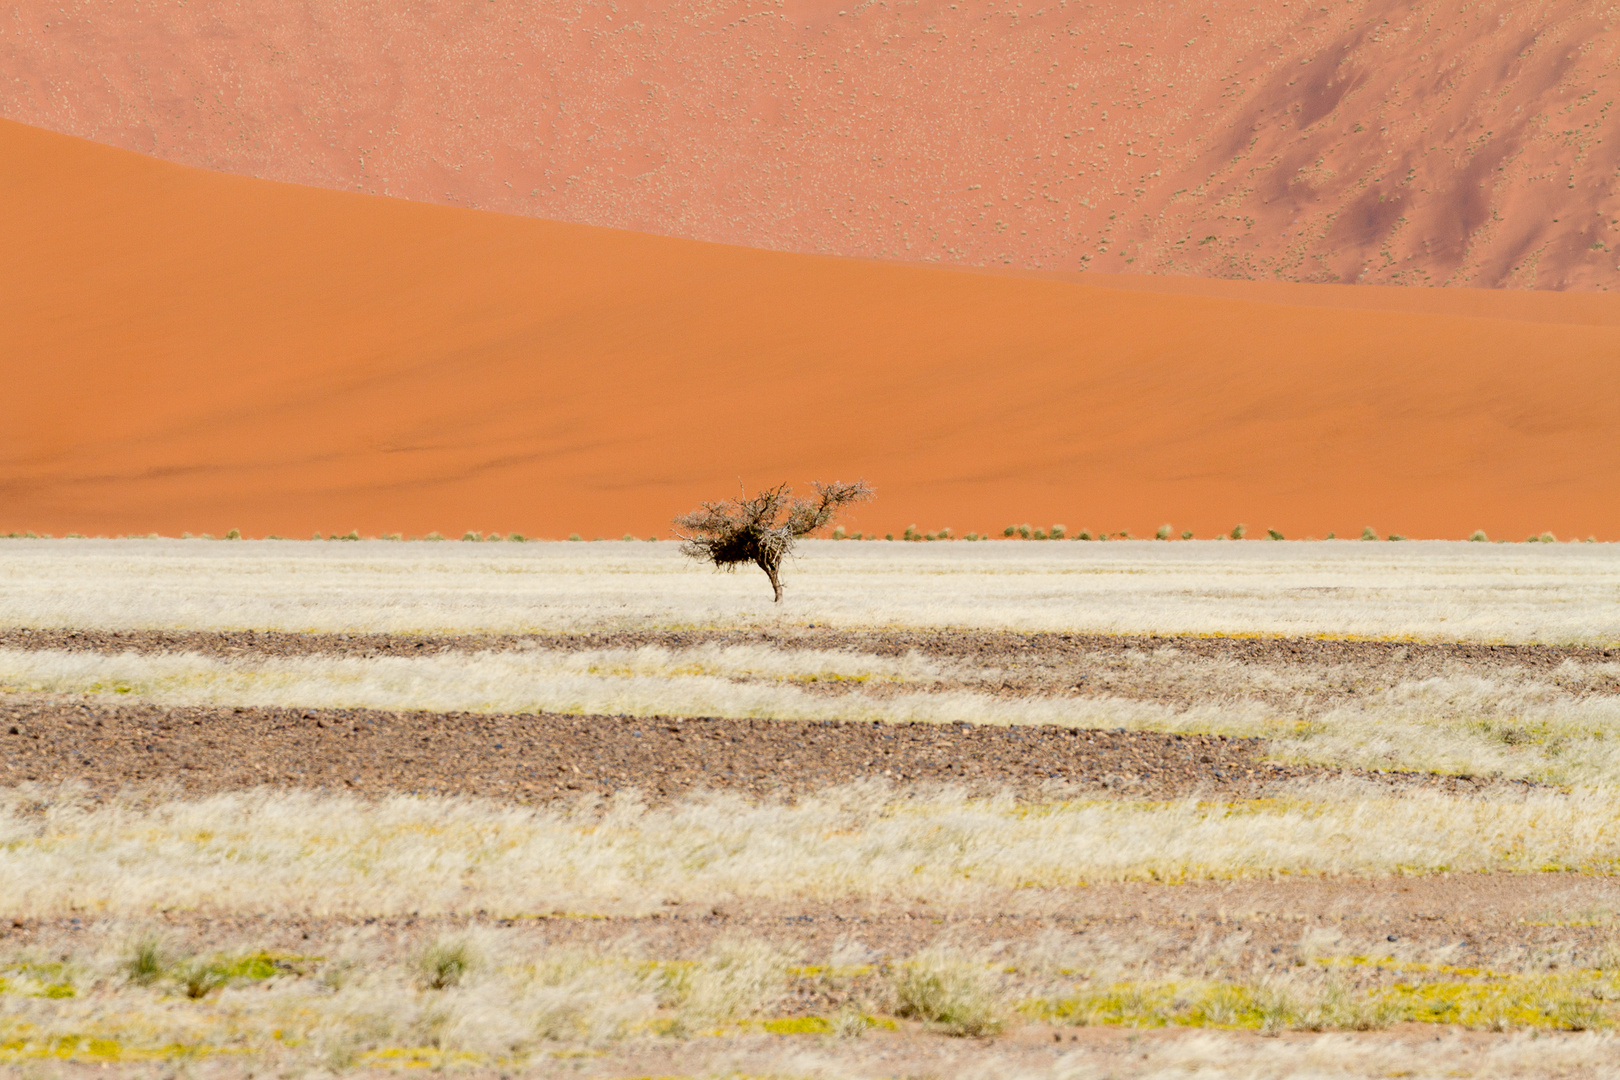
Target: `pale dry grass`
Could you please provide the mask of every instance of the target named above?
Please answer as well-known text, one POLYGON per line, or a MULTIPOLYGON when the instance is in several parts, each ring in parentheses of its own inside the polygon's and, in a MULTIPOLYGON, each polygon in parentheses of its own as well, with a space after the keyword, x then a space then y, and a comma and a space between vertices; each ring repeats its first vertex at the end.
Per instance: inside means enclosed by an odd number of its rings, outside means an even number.
POLYGON ((1389 797, 1357 784, 1307 786, 1289 799, 1246 804, 1070 802, 1031 807, 1003 799, 971 800, 950 791, 907 799, 869 782, 838 789, 793 805, 751 804, 731 796, 702 796, 654 809, 620 795, 602 812, 401 796, 370 803, 338 795, 263 791, 152 805, 89 806, 60 791, 48 798, 16 789, 7 790, 0 825, 0 911, 44 916, 83 911, 132 916, 168 907, 242 913, 333 915, 439 914, 480 910, 509 918, 558 911, 635 914, 659 910, 665 902, 704 903, 739 897, 769 900, 898 900, 945 907, 1019 905, 1019 894, 1107 881, 1225 879, 1297 875, 1584 869, 1611 873, 1620 854, 1620 807, 1605 789, 1468 799, 1426 794, 1389 797))
POLYGON ((1266 709, 1236 704, 1178 709, 1108 697, 1003 699, 970 690, 929 690, 945 678, 984 674, 912 656, 895 659, 854 652, 779 650, 761 646, 705 647, 676 650, 653 648, 567 652, 543 649, 434 655, 429 657, 224 659, 192 654, 110 654, 86 651, 0 649, 0 692, 84 694, 173 705, 202 704, 452 711, 718 716, 808 721, 837 719, 943 723, 1032 724, 1237 732, 1265 730, 1266 709), (831 683, 849 692, 832 695, 816 692, 812 685, 831 683))
MULTIPOLYGON (((374 1065, 483 1066, 518 1072, 663 1054, 702 1076, 729 1061, 732 1075, 756 1075, 760 1047, 749 1032, 772 1031, 779 1066, 787 1036, 798 1035, 800 1062, 848 1070, 877 1067, 892 1056, 895 1019, 915 1021, 930 1033, 984 1037, 1057 1021, 1057 1050, 1032 1039, 966 1058, 945 1047, 908 1042, 910 1053, 954 1065, 949 1075, 978 1075, 979 1068, 1069 1068, 1097 1059, 1062 1038, 1080 1024, 1143 1028, 1227 1028, 1269 1033, 1332 1029, 1377 1030, 1402 1020, 1434 1021, 1428 1004, 1405 990, 1415 980, 1433 990, 1428 999, 1466 1005, 1451 1018, 1477 1030, 1608 1026, 1614 1022, 1614 966, 1571 971, 1466 972, 1438 963, 1404 963, 1397 978, 1351 987, 1337 975, 1336 958, 1302 941, 1293 969, 1265 973, 1239 959, 1243 942, 1205 941, 1169 967, 1095 937, 1054 932, 1015 947, 993 942, 970 948, 939 942, 912 955, 845 966, 804 964, 794 948, 740 936, 724 937, 682 960, 658 955, 633 937, 569 946, 547 944, 521 929, 476 925, 447 936, 429 929, 400 939, 364 926, 342 931, 298 954, 267 952, 247 944, 199 955, 174 942, 159 943, 160 960, 137 969, 131 961, 154 947, 151 924, 113 922, 0 957, 0 1064, 74 1057, 89 1064, 181 1057, 198 1064, 229 1055, 243 1071, 346 1071, 374 1065), (822 1013, 782 1013, 794 988, 811 991, 822 1013), (188 972, 201 966, 219 975, 200 992, 188 972), (455 956, 454 978, 442 979, 445 956, 455 956)), ((1236 1044, 1298 1067, 1309 1064, 1315 1040, 1296 1042, 1287 1054, 1225 1035, 1182 1041, 1221 1062, 1236 1044)), ((1361 1063, 1398 1061, 1402 1042, 1332 1041, 1361 1063)), ((1158 1039, 1135 1046, 1131 1057, 1185 1066, 1176 1043, 1158 1039)), ((1550 1039, 1572 1065, 1611 1041, 1550 1039)), ((1453 1060, 1486 1064, 1477 1047, 1452 1043, 1453 1060)))
POLYGON ((104 700, 138 699, 161 704, 408 710, 712 716, 809 720, 1052 725, 1267 737, 1274 759, 1347 767, 1414 770, 1568 783, 1620 784, 1620 663, 1567 661, 1553 670, 1503 669, 1479 675, 1460 670, 1343 698, 1317 691, 1360 678, 1355 671, 1288 670, 1186 658, 1167 648, 1122 661, 1138 682, 1158 681, 1193 703, 1179 705, 1112 694, 1005 696, 961 686, 998 672, 915 656, 883 657, 857 652, 707 645, 688 649, 528 650, 441 654, 416 658, 216 658, 193 654, 149 654, 0 649, 0 692, 93 695, 104 700))
POLYGON ((774 625, 809 621, 841 626, 969 627, 1107 632, 1313 634, 1557 642, 1620 641, 1620 550, 1609 544, 1484 545, 1459 542, 1128 542, 965 543, 809 542, 785 573, 789 591, 783 606, 772 606, 763 576, 714 574, 680 558, 673 544, 623 543, 438 544, 374 542, 40 541, 0 540, 0 626, 134 628, 252 628, 296 631, 533 632, 635 627, 774 625))

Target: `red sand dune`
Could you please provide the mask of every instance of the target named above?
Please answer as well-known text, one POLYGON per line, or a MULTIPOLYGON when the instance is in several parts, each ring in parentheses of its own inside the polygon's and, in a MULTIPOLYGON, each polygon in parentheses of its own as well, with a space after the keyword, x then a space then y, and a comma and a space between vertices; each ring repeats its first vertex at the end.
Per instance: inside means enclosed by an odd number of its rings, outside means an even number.
POLYGON ((533 535, 663 533, 672 515, 747 483, 866 476, 881 492, 855 527, 991 529, 1019 520, 1146 533, 1165 520, 1207 536, 1239 521, 1296 535, 1358 532, 1364 524, 1418 536, 1460 536, 1477 527, 1515 538, 1540 530, 1620 539, 1620 478, 1609 460, 1620 441, 1620 298, 1608 294, 1401 289, 1087 276, 1086 283, 761 251, 289 185, 196 170, 0 121, 0 386, 0 528, 56 532, 243 532, 517 530, 533 535))
POLYGON ((1033 0, 1000 4, 939 0, 718 0, 702 5, 626 0, 574 5, 333 0, 75 5, 20 0, 0 21, 0 115, 180 162, 273 179, 758 247, 912 261, 1340 282, 1604 289, 1620 284, 1620 143, 1611 113, 1620 90, 1620 32, 1611 9, 1578 0, 1033 0))

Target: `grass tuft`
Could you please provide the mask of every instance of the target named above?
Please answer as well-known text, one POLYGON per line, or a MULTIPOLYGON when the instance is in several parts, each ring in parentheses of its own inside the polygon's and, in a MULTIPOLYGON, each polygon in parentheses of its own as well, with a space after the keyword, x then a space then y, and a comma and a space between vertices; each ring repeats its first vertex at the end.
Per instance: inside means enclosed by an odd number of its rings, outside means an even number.
POLYGON ((429 990, 445 990, 460 986, 469 973, 479 965, 481 957, 467 938, 440 938, 429 943, 418 955, 416 963, 420 985, 429 990))
POLYGON ((995 976, 987 965, 951 948, 937 947, 918 954, 893 972, 892 986, 896 1004, 895 1013, 899 1017, 921 1020, 950 1035, 977 1037, 997 1034, 1006 1027, 1008 1016, 995 976))

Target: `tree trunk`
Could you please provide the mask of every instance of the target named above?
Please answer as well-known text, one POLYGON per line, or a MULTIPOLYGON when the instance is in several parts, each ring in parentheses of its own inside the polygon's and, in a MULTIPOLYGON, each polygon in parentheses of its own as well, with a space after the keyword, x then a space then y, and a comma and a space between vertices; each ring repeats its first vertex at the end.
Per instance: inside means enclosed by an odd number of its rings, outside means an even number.
POLYGON ((767 575, 773 588, 774 594, 774 603, 780 603, 783 595, 783 587, 779 578, 780 556, 767 551, 762 553, 757 563, 767 575))

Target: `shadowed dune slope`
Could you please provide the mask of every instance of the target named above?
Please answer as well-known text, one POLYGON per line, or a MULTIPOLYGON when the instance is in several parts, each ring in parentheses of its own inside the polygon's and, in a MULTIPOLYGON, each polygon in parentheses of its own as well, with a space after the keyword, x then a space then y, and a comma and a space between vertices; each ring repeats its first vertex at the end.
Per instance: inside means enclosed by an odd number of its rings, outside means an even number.
POLYGON ((494 4, 441 0, 272 0, 79 6, 21 0, 0 21, 0 115, 189 164, 275 179, 771 249, 972 265, 1332 282, 1607 289, 1620 285, 1620 146, 1613 110, 1620 83, 1620 35, 1612 9, 1580 0, 1242 0, 1057 0, 1045 4, 888 0, 842 7, 828 0, 494 4))
POLYGON ((1620 434, 1620 296, 1526 292, 1483 306, 1475 292, 1164 281, 1097 277, 1104 285, 760 251, 267 182, 192 169, 0 121, 0 385, 0 528, 57 532, 244 532, 517 530, 533 535, 663 533, 671 515, 746 483, 866 476, 881 492, 853 526, 980 529, 1026 520, 1144 533, 1164 520, 1208 534, 1241 521, 1298 535, 1377 528, 1428 537, 1544 530, 1620 538, 1620 483, 1608 460, 1620 434))

